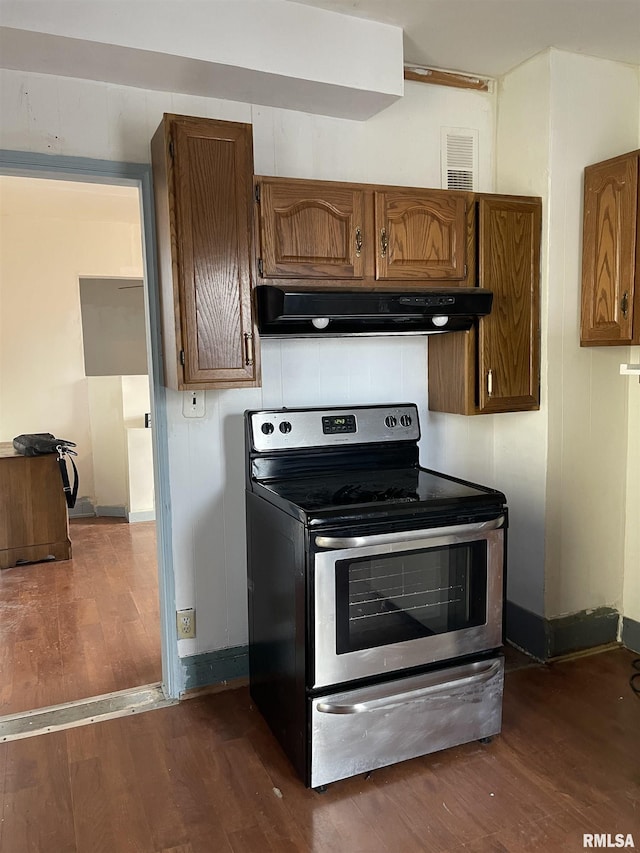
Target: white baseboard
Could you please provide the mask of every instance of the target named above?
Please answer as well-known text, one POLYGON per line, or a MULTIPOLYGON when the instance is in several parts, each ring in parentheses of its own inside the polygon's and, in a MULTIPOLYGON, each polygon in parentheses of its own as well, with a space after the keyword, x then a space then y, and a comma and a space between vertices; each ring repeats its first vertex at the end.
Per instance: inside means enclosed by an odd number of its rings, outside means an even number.
POLYGON ((140 511, 128 512, 127 516, 129 523, 143 522, 148 521, 155 521, 156 515, 154 510, 149 510, 145 511, 140 511))

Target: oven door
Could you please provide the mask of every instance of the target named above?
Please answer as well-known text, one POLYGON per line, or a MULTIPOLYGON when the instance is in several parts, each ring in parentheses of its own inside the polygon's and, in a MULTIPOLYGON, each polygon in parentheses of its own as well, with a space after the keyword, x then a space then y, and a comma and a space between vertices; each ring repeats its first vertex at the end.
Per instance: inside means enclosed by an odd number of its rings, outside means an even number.
POLYGON ((504 515, 492 520, 448 527, 350 537, 316 535, 313 561, 314 645, 312 687, 317 688, 363 678, 382 675, 497 648, 502 644, 502 616, 504 545, 504 515))

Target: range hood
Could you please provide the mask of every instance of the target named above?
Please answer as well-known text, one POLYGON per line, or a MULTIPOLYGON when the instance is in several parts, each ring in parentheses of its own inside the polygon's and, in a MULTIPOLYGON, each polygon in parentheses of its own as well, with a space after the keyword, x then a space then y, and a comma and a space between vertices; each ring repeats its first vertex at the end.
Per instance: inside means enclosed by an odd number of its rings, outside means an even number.
POLYGON ((468 330, 477 316, 487 315, 491 309, 493 293, 481 288, 429 288, 398 291, 333 290, 293 291, 270 285, 260 285, 255 288, 258 326, 261 337, 291 337, 358 335, 428 334, 468 330))

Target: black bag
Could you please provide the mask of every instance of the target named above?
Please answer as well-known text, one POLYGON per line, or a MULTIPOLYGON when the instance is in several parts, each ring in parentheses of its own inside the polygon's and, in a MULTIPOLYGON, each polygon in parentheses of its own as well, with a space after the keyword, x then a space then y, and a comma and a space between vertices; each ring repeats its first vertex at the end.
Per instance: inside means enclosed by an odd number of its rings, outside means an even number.
POLYGON ((71 448, 77 447, 75 443, 67 440, 56 438, 52 433, 42 433, 38 434, 23 434, 13 438, 13 445, 15 450, 23 456, 34 456, 58 453, 58 460, 67 506, 73 508, 76 502, 79 482, 77 468, 72 457, 78 455, 71 448), (65 458, 69 455, 74 474, 74 484, 71 488, 65 458))

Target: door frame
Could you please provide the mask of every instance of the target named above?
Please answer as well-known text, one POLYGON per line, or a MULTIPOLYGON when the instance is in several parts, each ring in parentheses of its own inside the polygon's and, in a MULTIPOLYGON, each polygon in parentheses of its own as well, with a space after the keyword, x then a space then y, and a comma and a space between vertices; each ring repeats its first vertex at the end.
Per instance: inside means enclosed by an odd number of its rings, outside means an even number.
POLYGON ((152 429, 156 507, 156 519, 162 667, 162 688, 168 698, 178 699, 184 685, 177 645, 175 586, 172 551, 171 496, 170 492, 166 393, 163 383, 160 313, 152 177, 150 165, 145 164, 0 149, 0 175, 43 178, 104 184, 135 186, 140 192, 145 298, 147 309, 147 348, 150 356, 152 429))

